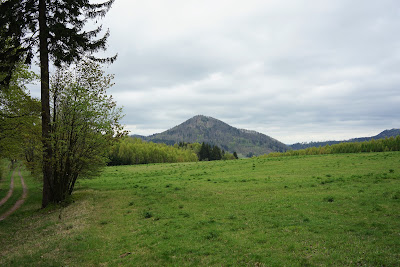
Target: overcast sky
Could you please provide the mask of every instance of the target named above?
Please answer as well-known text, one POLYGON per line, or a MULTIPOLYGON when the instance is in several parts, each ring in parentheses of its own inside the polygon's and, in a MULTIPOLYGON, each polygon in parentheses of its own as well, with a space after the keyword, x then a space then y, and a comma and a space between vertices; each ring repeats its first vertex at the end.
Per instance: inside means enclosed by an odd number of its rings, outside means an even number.
POLYGON ((148 135, 169 129, 198 114, 214 117, 235 127, 258 131, 288 144, 307 141, 340 140, 355 137, 376 135, 383 130, 400 127, 400 1, 396 0, 251 0, 241 1, 209 0, 117 0, 102 23, 110 32, 108 54, 118 53, 118 60, 106 70, 115 74, 115 85, 110 91, 126 115, 123 122, 132 134, 148 135))

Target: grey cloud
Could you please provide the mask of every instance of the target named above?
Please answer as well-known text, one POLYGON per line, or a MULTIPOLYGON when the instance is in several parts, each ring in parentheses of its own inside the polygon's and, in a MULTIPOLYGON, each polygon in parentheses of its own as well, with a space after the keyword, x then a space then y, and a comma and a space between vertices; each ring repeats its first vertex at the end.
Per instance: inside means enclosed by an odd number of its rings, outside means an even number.
POLYGON ((110 49, 119 53, 119 60, 108 70, 116 75, 116 85, 111 91, 118 103, 123 105, 126 115, 124 121, 134 133, 152 133, 170 128, 197 114, 212 116, 238 127, 256 130, 288 143, 300 141, 314 141, 374 134, 387 128, 399 127, 400 100, 398 91, 400 84, 400 39, 397 34, 400 23, 400 3, 396 1, 359 1, 327 0, 315 2, 311 5, 309 1, 250 1, 234 3, 230 1, 210 1, 192 2, 175 0, 166 2, 153 0, 144 2, 118 0, 103 23, 111 30, 110 49))

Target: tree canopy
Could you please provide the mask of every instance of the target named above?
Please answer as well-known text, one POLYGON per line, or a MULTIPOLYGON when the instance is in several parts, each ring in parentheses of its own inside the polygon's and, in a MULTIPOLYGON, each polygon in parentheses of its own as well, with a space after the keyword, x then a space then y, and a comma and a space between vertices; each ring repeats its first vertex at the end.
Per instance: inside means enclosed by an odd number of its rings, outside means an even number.
MULTIPOLYGON (((87 0, 1 0, 0 5, 0 84, 2 90, 8 86, 17 63, 24 57, 25 63, 30 64, 34 55, 39 53, 41 89, 41 104, 43 155, 43 190, 42 207, 46 207, 51 200, 59 198, 50 194, 55 193, 50 189, 53 172, 52 159, 53 154, 51 140, 49 85, 50 81, 49 74, 49 59, 58 67, 64 64, 68 64, 78 61, 87 55, 94 60, 93 53, 106 49, 106 44, 109 34, 108 30, 101 38, 96 38, 102 31, 102 26, 97 26, 94 30, 86 31, 85 25, 89 19, 95 19, 105 16, 115 0, 92 4, 87 0)), ((96 60, 104 62, 111 62, 115 60, 116 56, 109 58, 96 60)))
POLYGON ((164 144, 159 144, 150 142, 146 142, 138 138, 126 137, 119 142, 115 143, 111 149, 109 154, 110 160, 109 165, 130 165, 137 164, 160 163, 192 162, 199 160, 193 149, 194 146, 171 146, 164 144))
POLYGON ((40 104, 38 100, 30 96, 26 89, 26 84, 34 81, 37 77, 34 73, 28 70, 26 65, 18 62, 11 78, 10 76, 9 86, 0 91, 0 157, 6 157, 12 160, 21 158, 25 156, 27 151, 31 147, 32 139, 36 138, 40 125, 40 104))
POLYGON ((90 60, 85 60, 72 68, 61 68, 51 78, 51 115, 52 119, 51 126, 51 142, 53 154, 52 161, 53 178, 50 182, 52 201, 57 203, 72 193, 77 177, 89 177, 97 173, 100 167, 105 166, 108 159, 108 148, 113 143, 114 139, 124 134, 120 121, 122 117, 122 109, 117 107, 115 102, 111 96, 107 95, 107 91, 112 85, 113 75, 107 75, 101 68, 99 64, 90 60))
MULTIPOLYGON (((15 63, 24 59, 27 64, 31 63, 34 55, 45 47, 40 46, 40 34, 45 38, 47 48, 44 52, 48 54, 56 66, 60 66, 64 63, 71 63, 82 58, 84 55, 106 49, 106 44, 109 33, 108 29, 101 38, 96 39, 97 36, 102 33, 102 25, 97 26, 95 29, 89 31, 84 27, 89 19, 94 19, 105 16, 115 0, 111 0, 101 3, 92 4, 87 0, 74 0, 70 1, 54 0, 4 0, 0 2, 0 57, 2 61, 0 67, 0 72, 6 74, 1 81, 3 84, 9 81, 15 67, 15 63)), ((116 56, 102 60, 114 61, 116 56)))

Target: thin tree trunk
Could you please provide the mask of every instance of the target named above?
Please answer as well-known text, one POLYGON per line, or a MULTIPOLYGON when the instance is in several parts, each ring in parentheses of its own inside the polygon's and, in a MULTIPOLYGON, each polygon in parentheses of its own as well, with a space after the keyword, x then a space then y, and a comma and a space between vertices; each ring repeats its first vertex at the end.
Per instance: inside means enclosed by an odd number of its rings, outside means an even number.
POLYGON ((75 183, 78 177, 78 174, 74 174, 73 177, 72 182, 69 188, 68 194, 71 195, 72 195, 73 190, 75 185, 75 183))
POLYGON ((40 31, 39 35, 40 47, 40 58, 41 80, 41 105, 42 127, 42 140, 44 148, 43 157, 43 185, 42 208, 45 208, 53 198, 51 189, 52 171, 51 164, 52 152, 50 140, 50 116, 49 93, 49 66, 48 43, 48 31, 46 23, 46 0, 39 0, 39 27, 40 31))

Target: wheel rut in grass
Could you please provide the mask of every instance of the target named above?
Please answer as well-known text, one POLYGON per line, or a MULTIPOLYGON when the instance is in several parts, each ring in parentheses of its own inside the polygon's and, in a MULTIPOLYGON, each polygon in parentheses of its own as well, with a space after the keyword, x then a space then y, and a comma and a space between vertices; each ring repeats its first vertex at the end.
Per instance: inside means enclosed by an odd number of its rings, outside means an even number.
MULTIPOLYGON (((27 197, 28 193, 28 189, 26 185, 20 170, 19 168, 18 173, 19 175, 21 180, 21 184, 23 189, 23 192, 21 198, 17 200, 15 204, 7 211, 4 213, 0 215, 0 221, 4 220, 19 208, 21 207, 27 197)), ((10 196, 8 196, 8 195, 4 198, 2 199, 8 198, 4 201, 3 205, 5 203, 12 194, 13 192, 13 190, 12 190, 10 195, 10 190, 9 192, 10 196)), ((12 176, 14 175, 15 169, 14 170, 12 176)), ((13 177, 12 179, 12 184, 13 182, 13 177)))
POLYGON ((12 196, 14 188, 14 177, 15 169, 14 169, 11 176, 10 186, 9 190, 7 194, 4 198, 0 200, 0 207, 5 203, 6 203, 8 199, 12 196))

